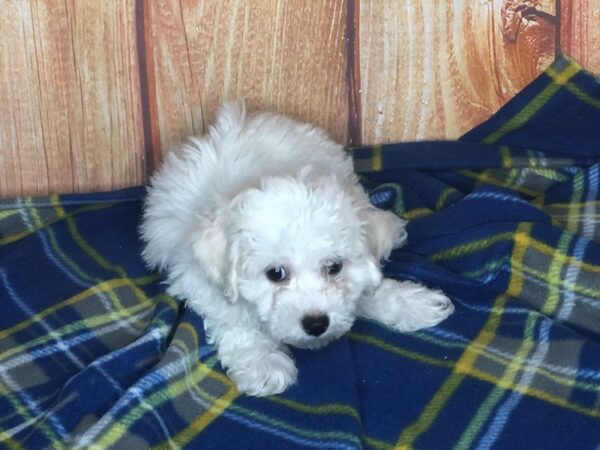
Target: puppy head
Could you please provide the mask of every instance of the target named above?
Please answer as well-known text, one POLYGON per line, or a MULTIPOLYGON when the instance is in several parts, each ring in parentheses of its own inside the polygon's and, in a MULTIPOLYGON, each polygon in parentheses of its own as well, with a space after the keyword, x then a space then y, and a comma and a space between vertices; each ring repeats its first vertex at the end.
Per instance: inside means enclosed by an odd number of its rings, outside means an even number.
POLYGON ((198 234, 193 244, 194 253, 212 279, 221 285, 231 301, 246 301, 273 337, 285 343, 301 347, 318 347, 348 331, 354 320, 357 301, 365 292, 375 289, 382 280, 374 244, 369 236, 371 221, 365 221, 365 216, 373 213, 356 196, 352 188, 346 188, 334 176, 315 176, 305 171, 296 177, 277 177, 264 180, 260 189, 250 189, 237 196, 231 204, 221 210, 211 224, 198 234))

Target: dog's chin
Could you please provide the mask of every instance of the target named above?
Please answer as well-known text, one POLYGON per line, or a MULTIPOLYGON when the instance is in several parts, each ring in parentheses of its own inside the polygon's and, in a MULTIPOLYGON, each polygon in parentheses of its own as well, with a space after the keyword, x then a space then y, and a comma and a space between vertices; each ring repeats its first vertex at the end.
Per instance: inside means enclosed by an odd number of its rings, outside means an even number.
POLYGON ((315 350, 323 347, 340 337, 344 333, 337 335, 328 335, 320 337, 311 337, 307 336, 304 338, 299 339, 295 338, 287 338, 281 339, 283 343, 297 348, 304 349, 315 350))
POLYGON ((281 341, 285 344, 298 348, 303 349, 315 350, 323 347, 330 343, 335 338, 317 338, 319 339, 314 338, 298 340, 299 339, 284 339, 281 341))

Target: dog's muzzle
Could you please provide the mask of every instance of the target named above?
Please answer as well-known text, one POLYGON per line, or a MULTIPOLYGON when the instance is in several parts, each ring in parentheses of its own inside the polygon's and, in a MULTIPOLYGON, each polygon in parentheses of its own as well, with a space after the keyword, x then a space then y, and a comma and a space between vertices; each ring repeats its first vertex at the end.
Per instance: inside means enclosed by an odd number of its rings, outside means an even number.
POLYGON ((317 315, 315 316, 305 316, 302 320, 302 326, 305 332, 309 335, 317 337, 323 334, 327 329, 330 323, 328 315, 317 315))

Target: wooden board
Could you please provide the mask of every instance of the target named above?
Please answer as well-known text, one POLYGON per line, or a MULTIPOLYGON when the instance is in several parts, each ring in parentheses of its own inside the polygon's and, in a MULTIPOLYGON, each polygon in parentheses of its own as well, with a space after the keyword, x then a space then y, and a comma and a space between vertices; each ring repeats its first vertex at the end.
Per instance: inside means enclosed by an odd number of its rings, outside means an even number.
POLYGON ((39 194, 50 192, 77 192, 110 189, 140 183, 145 177, 134 19, 135 11, 133 1, 105 2, 72 0, 64 2, 10 0, 3 3, 0 19, 2 38, 0 45, 0 153, 0 195, 39 194))
POLYGON ((362 0, 360 4, 360 66, 362 105, 362 142, 367 143, 445 138, 455 138, 489 116, 533 79, 553 60, 555 52, 555 0, 523 1, 447 1, 425 0, 418 2, 381 2, 377 0, 362 0))
POLYGON ((288 0, 130 0, 103 2, 92 0, 4 0, 0 12, 0 197, 105 190, 143 183, 160 162, 164 151, 190 134, 203 134, 223 100, 245 97, 250 109, 271 109, 322 126, 339 142, 349 144, 455 138, 491 115, 550 64, 557 53, 564 50, 590 70, 600 74, 600 0, 423 0, 419 1, 339 0, 292 1, 288 0))
POLYGON ((564 0, 560 4, 560 16, 561 20, 560 35, 560 49, 573 57, 588 70, 600 75, 600 1, 596 0, 578 0, 576 1, 564 0))
MULTIPOLYGON (((323 0, 307 2, 292 2, 280 0, 260 0, 249 2, 214 0, 199 2, 177 2, 161 0, 149 2, 154 72, 152 76, 156 84, 157 120, 161 147, 163 151, 189 134, 202 133, 211 122, 218 105, 228 99, 245 98, 250 109, 263 108, 274 110, 323 126, 339 141, 346 142, 347 117, 346 66, 345 41, 346 3, 335 0, 323 0)), ((161 155, 155 152, 156 160, 161 155)))

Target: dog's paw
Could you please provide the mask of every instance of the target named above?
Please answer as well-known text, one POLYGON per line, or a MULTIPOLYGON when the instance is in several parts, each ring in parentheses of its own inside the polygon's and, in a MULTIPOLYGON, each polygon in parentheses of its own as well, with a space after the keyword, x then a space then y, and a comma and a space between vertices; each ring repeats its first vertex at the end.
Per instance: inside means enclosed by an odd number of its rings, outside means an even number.
POLYGON ((454 311, 454 306, 448 297, 443 292, 422 287, 415 294, 406 300, 406 310, 400 310, 399 314, 405 317, 397 322, 395 328, 400 331, 413 331, 437 325, 451 315, 454 311))
POLYGON ((289 386, 295 383, 297 376, 297 369, 294 362, 291 357, 281 351, 274 351, 269 353, 253 355, 252 359, 247 359, 243 364, 232 366, 228 369, 227 374, 235 383, 239 391, 252 396, 264 396, 281 393, 289 386))
POLYGON ((385 279, 373 296, 361 305, 361 312, 363 316, 376 320, 397 331, 408 332, 437 325, 453 313, 454 307, 450 299, 440 291, 429 289, 419 284, 408 281, 400 282, 389 279, 385 279))

